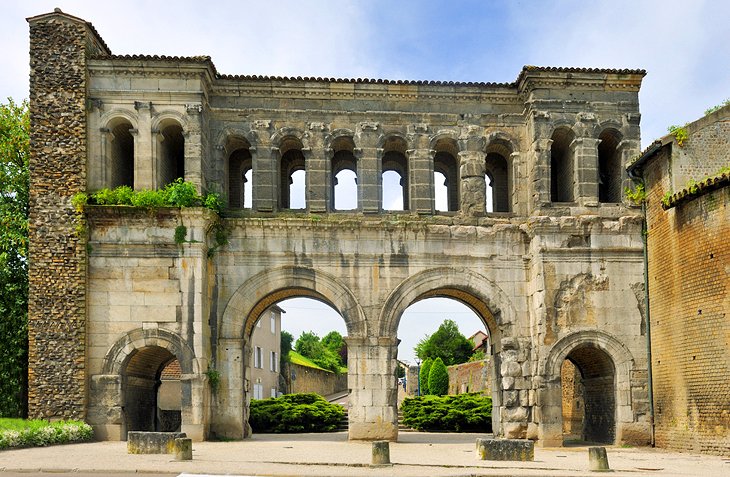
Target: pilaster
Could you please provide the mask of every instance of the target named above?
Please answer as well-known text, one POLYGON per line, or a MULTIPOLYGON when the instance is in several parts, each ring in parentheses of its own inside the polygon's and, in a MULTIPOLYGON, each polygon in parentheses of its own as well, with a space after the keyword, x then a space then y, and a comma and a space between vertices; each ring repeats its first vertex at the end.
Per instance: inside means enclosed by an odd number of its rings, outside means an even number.
POLYGON ((359 202, 364 213, 377 213, 381 212, 382 194, 382 162, 383 150, 376 147, 380 132, 380 124, 375 122, 362 122, 357 125, 356 142, 360 147, 360 152, 355 154, 359 164, 358 179, 359 202))
POLYGON ((409 141, 413 148, 406 151, 409 169, 410 205, 407 209, 423 215, 429 215, 434 213, 434 188, 433 159, 435 151, 431 150, 427 133, 428 129, 426 124, 414 124, 409 127, 409 141))

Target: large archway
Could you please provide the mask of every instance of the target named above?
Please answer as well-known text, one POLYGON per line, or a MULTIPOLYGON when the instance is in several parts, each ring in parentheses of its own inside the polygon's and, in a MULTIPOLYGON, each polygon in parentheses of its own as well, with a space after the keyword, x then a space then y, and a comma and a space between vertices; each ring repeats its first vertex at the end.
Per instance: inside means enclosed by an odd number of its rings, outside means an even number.
MULTIPOLYGON (((248 427, 248 405, 254 389, 248 372, 255 358, 251 340, 254 328, 264 312, 283 300, 296 297, 306 297, 325 303, 339 314, 346 324, 347 338, 360 339, 366 336, 364 313, 351 291, 338 280, 325 272, 303 267, 283 267, 265 271, 250 278, 237 289, 226 306, 220 326, 221 336, 217 362, 221 377, 221 386, 217 397, 214 430, 217 435, 232 438, 248 437, 251 431, 248 427)), ((348 381, 352 378, 348 371, 348 381)), ((348 347, 348 361, 350 356, 348 347)))
MULTIPOLYGON (((380 336, 396 336, 399 324, 405 310, 412 304, 425 299, 436 297, 449 298, 464 304, 477 314, 488 331, 491 343, 491 393, 493 402, 492 421, 492 429, 495 434, 502 434, 501 411, 502 400, 501 365, 502 336, 511 336, 511 326, 515 318, 515 311, 505 293, 492 281, 485 277, 467 269, 438 268, 424 271, 408 278, 392 292, 382 309, 380 323, 380 336)), ((393 400, 391 406, 396 407, 396 393, 391 393, 393 400)))

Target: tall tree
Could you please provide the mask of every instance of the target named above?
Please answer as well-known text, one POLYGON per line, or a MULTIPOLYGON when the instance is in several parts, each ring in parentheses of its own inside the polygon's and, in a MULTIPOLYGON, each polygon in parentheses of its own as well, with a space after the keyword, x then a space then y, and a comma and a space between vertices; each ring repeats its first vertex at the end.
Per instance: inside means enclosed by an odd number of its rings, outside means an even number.
POLYGON ((0 104, 0 417, 18 417, 27 415, 27 324, 28 278, 27 262, 28 246, 29 178, 28 162, 29 158, 29 118, 27 101, 17 105, 10 98, 7 104, 0 104))
POLYGON ((340 359, 340 365, 347 365, 347 350, 345 341, 341 334, 336 331, 332 331, 323 337, 321 341, 324 346, 331 351, 340 359))
POLYGON ((446 366, 467 362, 472 353, 473 343, 462 334, 461 334, 456 323, 452 320, 446 319, 439 327, 437 331, 431 335, 426 337, 419 342, 414 349, 417 356, 422 359, 430 358, 432 359, 441 358, 443 362, 446 366))
POLYGON ((318 335, 313 332, 303 332, 297 340, 295 346, 296 351, 303 356, 307 357, 320 367, 334 372, 339 374, 341 365, 340 357, 322 343, 318 335))
POLYGON ((429 375, 433 360, 430 358, 426 358, 423 362, 419 371, 419 381, 420 395, 429 395, 429 375))
POLYGON ((429 394, 440 396, 448 394, 449 380, 448 371, 445 364, 440 358, 436 358, 430 368, 428 378, 428 384, 429 394))

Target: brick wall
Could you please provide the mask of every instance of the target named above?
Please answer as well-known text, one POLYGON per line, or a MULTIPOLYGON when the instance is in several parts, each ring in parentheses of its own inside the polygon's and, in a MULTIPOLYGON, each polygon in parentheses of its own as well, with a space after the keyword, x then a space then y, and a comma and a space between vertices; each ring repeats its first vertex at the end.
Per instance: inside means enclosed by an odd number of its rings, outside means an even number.
POLYGON ((29 352, 29 416, 35 418, 83 418, 85 410, 85 314, 86 246, 84 234, 77 231, 74 212, 70 202, 73 195, 86 189, 86 160, 87 148, 86 113, 86 54, 102 48, 90 33, 90 26, 83 21, 58 13, 30 18, 30 117, 31 123, 29 253, 29 311, 28 318, 29 352))
MULTIPOLYGON (((657 446, 681 450, 730 455, 730 379, 730 276, 728 270, 730 266, 730 187, 726 186, 682 203, 666 211, 661 208, 661 198, 671 185, 672 162, 678 154, 687 154, 675 144, 665 145, 645 166, 644 173, 648 191, 647 204, 650 302, 653 376, 657 446)), ((695 160, 702 161, 705 155, 699 153, 695 160)))

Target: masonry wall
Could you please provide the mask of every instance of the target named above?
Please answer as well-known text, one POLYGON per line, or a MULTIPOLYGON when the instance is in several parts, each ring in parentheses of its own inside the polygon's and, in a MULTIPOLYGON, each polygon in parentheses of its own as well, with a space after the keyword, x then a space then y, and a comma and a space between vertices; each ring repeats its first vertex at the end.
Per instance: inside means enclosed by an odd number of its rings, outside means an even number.
POLYGON ((86 166, 87 140, 86 117, 86 55, 104 49, 93 37, 85 22, 66 18, 42 16, 30 20, 30 143, 29 298, 28 330, 29 340, 29 416, 33 418, 83 418, 85 414, 86 394, 85 355, 86 246, 83 223, 76 215, 71 204, 71 196, 86 189, 86 166))
POLYGON ((297 378, 291 380, 291 393, 314 393, 326 396, 347 390, 347 374, 336 374, 331 372, 309 367, 290 363, 289 365, 291 374, 297 378))
MULTIPOLYGON (((730 315, 730 277, 728 273, 730 254, 730 188, 726 186, 677 205, 666 211, 661 208, 661 198, 670 187, 673 162, 679 146, 675 143, 663 147, 646 165, 644 175, 648 188, 647 205, 652 358, 657 446, 680 450, 730 455, 730 315)), ((705 160, 701 153, 696 160, 705 160)))
POLYGON ((449 378, 449 387, 448 394, 454 395, 455 394, 479 392, 486 394, 491 394, 491 373, 492 371, 489 360, 481 360, 447 367, 449 378))

